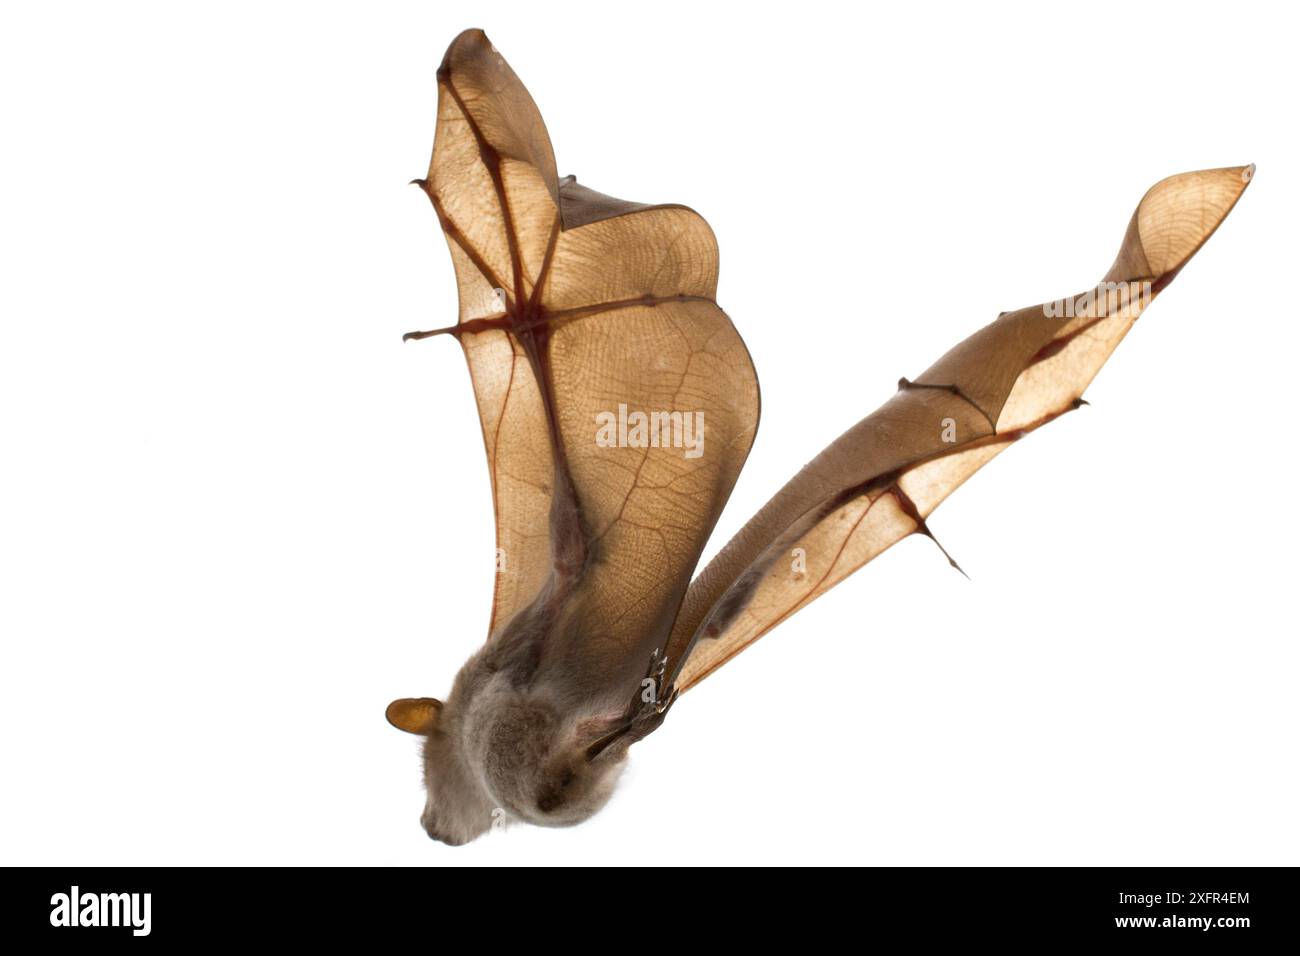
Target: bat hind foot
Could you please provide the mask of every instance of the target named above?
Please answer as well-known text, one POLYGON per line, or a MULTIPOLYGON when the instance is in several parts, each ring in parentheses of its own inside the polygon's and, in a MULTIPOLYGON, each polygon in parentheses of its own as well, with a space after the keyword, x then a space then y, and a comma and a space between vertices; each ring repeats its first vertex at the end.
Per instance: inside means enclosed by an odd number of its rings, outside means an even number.
POLYGON ((667 669, 667 656, 657 647, 651 654, 645 677, 641 681, 638 696, 632 701, 628 714, 631 732, 636 739, 646 736, 660 725, 678 695, 676 688, 665 688, 663 679, 667 669))

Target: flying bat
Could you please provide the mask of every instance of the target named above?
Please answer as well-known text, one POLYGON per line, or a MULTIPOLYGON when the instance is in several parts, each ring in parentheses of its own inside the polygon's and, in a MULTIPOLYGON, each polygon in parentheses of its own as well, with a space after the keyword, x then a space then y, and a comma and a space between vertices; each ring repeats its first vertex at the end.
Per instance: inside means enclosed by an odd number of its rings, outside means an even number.
MULTIPOLYGON (((905 536, 931 533, 926 521, 936 507, 982 465, 1028 434, 1083 404, 1082 392, 1131 326, 1225 218, 1251 180, 1253 166, 1178 174, 1154 185, 1137 205, 1114 263, 1096 287, 1060 300, 1004 313, 955 347, 805 465, 696 576, 697 563, 749 452, 759 420, 759 386, 746 345, 716 301, 719 250, 709 224, 689 207, 617 200, 559 174, 546 127, 528 91, 481 31, 471 29, 453 40, 438 72, 438 116, 431 164, 422 181, 450 248, 459 296, 458 324, 405 338, 451 335, 465 352, 479 412, 495 506, 498 570, 487 640, 459 671, 448 697, 395 699, 386 712, 392 725, 423 737, 427 801, 421 820, 429 836, 450 844, 466 843, 504 819, 554 827, 581 823, 608 802, 631 745, 657 729, 678 697, 775 626, 905 536)), ((807 322, 835 323, 836 315, 818 314, 807 322)))

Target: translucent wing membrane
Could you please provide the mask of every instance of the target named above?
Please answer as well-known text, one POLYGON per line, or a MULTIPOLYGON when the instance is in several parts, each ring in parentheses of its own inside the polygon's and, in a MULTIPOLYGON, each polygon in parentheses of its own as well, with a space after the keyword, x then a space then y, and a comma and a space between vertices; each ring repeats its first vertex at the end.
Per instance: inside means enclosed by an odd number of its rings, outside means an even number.
POLYGON ((1131 219, 1117 259, 1098 287, 1078 296, 1005 314, 961 343, 811 461, 738 533, 693 583, 689 578, 746 457, 758 422, 758 384, 743 342, 715 301, 719 258, 713 234, 704 220, 686 207, 615 200, 558 174, 548 133, 530 95, 481 31, 467 31, 454 41, 439 71, 439 113, 434 151, 425 187, 452 250, 460 298, 459 323, 451 328, 467 356, 481 418, 497 517, 498 573, 490 634, 519 619, 564 607, 565 622, 548 621, 547 653, 622 685, 639 674, 651 648, 667 648, 669 679, 682 691, 897 541, 928 530, 925 518, 962 482, 1011 443, 1079 405, 1083 391, 1133 323, 1228 214, 1251 178, 1249 167, 1211 170, 1170 177, 1149 190, 1131 219))
POLYGON ((669 647, 669 676, 685 691, 776 625, 902 538, 928 531, 924 520, 953 491, 990 459, 1031 431, 1078 406, 1083 391, 1153 297, 1161 291, 1227 215, 1249 182, 1252 166, 1187 173, 1164 180, 1147 192, 1133 216, 1115 263, 1097 288, 1072 298, 1004 314, 950 351, 914 381, 903 380, 896 396, 848 431, 797 474, 729 543, 690 586, 669 647))
POLYGON ((453 43, 439 72, 439 115, 432 163, 423 186, 433 203, 453 256, 460 297, 459 323, 446 331, 457 336, 467 356, 482 423, 497 518, 498 576, 490 631, 496 633, 521 613, 563 592, 576 621, 547 646, 550 653, 589 660, 619 681, 644 668, 651 649, 663 646, 697 561, 751 445, 758 418, 758 385, 746 349, 715 300, 719 259, 713 234, 703 219, 686 207, 617 201, 557 175, 549 137, 533 100, 481 31, 467 31, 453 43))

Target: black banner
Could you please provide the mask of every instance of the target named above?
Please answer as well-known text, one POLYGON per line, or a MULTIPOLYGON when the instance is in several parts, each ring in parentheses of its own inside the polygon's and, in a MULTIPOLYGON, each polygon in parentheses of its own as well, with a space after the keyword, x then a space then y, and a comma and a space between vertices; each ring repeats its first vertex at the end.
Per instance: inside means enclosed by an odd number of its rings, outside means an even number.
POLYGON ((409 940, 429 946, 438 933, 487 929, 495 943, 535 934, 534 945, 549 946, 573 932, 626 933, 620 948, 661 926, 682 895, 692 900, 689 935, 728 937, 731 945, 758 934, 798 932, 819 940, 832 931, 867 941, 875 939, 1070 942, 1205 943, 1234 948, 1262 943, 1286 945, 1297 935, 1293 869, 871 869, 792 880, 786 874, 704 874, 642 867, 596 876, 574 872, 548 877, 536 873, 397 869, 11 869, 3 906, 4 926, 22 936, 35 932, 49 942, 74 939, 93 944, 149 945, 152 940, 211 943, 273 941, 409 940))

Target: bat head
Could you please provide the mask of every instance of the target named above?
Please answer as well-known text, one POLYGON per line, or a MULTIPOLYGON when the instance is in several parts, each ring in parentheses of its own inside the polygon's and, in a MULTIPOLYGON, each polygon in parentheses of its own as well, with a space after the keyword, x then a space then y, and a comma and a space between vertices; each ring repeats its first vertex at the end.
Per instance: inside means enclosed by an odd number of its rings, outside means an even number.
POLYGON ((386 717, 394 727, 424 737, 423 757, 427 804, 419 820, 430 838, 452 845, 461 845, 480 835, 493 825, 495 807, 464 762, 456 737, 456 721, 446 705, 433 698, 407 698, 393 701, 387 708, 386 717))
POLYGON ((445 704, 429 697, 394 700, 387 709, 387 720, 399 729, 424 736, 424 767, 427 798, 421 822, 431 839, 458 846, 512 820, 552 827, 572 826, 589 818, 609 801, 626 760, 628 742, 618 741, 593 755, 588 751, 615 723, 610 717, 573 718, 568 710, 535 693, 515 689, 504 675, 485 673, 470 660, 445 704))

